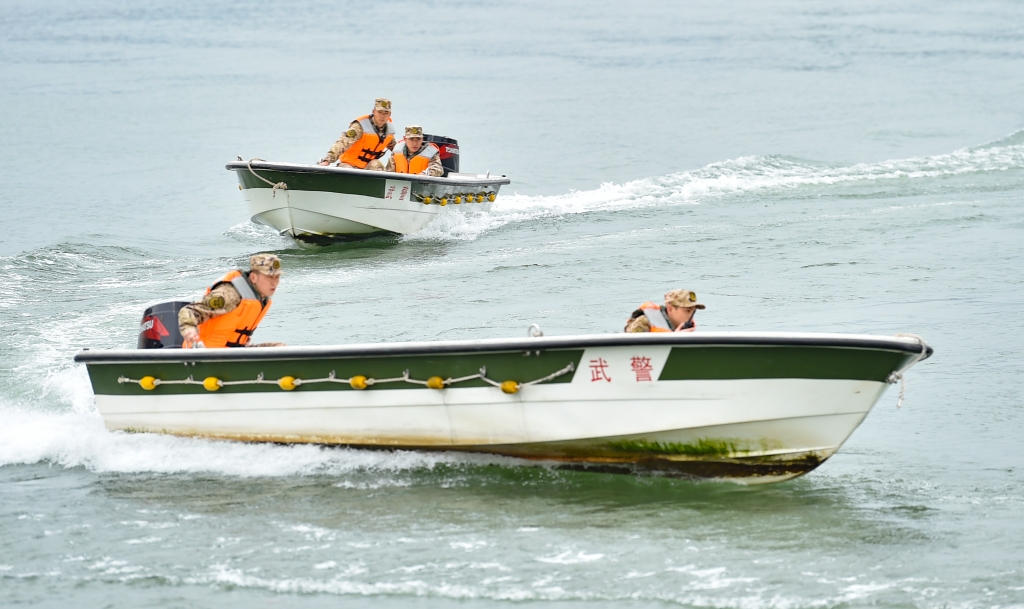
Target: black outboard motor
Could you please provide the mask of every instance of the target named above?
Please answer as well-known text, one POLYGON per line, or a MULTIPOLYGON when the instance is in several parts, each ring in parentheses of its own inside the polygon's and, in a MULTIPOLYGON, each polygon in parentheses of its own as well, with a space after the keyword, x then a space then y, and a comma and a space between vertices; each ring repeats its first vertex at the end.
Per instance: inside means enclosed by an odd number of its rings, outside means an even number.
POLYGON ((428 143, 434 143, 439 149, 441 162, 444 168, 443 177, 447 177, 451 172, 459 173, 459 149, 457 141, 453 138, 442 136, 424 134, 424 141, 428 143))
POLYGON ((191 303, 183 301, 174 301, 157 304, 146 309, 141 323, 138 344, 138 349, 182 348, 183 340, 179 330, 178 313, 184 306, 191 303))

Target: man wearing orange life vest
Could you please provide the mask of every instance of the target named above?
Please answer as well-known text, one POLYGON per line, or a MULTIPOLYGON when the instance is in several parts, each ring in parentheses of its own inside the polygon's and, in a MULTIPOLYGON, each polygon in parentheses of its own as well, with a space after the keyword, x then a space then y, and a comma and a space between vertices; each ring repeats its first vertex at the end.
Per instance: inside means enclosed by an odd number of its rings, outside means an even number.
POLYGON ((625 332, 629 333, 644 332, 692 332, 697 328, 693 318, 697 309, 706 309, 705 305, 698 302, 695 293, 689 290, 678 289, 668 292, 665 296, 665 305, 659 306, 652 302, 646 302, 633 312, 625 327, 625 332))
POLYGON ((377 98, 371 114, 360 117, 351 122, 348 129, 333 145, 323 159, 318 164, 325 167, 337 161, 339 167, 346 167, 379 171, 383 171, 384 167, 379 160, 387 151, 395 147, 395 129, 391 121, 391 101, 385 98, 377 98))
POLYGON ((280 258, 271 254, 258 254, 250 257, 250 270, 246 272, 239 270, 231 271, 207 289, 202 300, 185 306, 178 312, 179 329, 184 340, 183 348, 203 347, 210 348, 283 346, 283 343, 250 344, 251 335, 271 306, 271 297, 275 292, 280 281, 281 267, 280 258))
POLYGON ((444 170, 440 157, 440 152, 437 146, 431 143, 424 144, 423 128, 416 125, 406 126, 404 139, 396 146, 385 170, 391 172, 426 175, 438 177, 443 176, 444 170))

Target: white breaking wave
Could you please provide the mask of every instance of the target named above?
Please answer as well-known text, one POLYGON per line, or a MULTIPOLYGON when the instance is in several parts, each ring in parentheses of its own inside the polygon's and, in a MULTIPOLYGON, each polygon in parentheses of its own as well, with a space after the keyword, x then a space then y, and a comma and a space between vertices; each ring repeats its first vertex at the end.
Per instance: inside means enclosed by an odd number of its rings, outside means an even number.
MULTIPOLYGON (((241 477, 275 477, 311 475, 342 476, 370 471, 394 474, 416 470, 429 470, 441 465, 457 466, 495 464, 518 464, 517 460, 498 457, 444 453, 422 453, 410 451, 371 451, 303 445, 286 446, 186 438, 158 434, 114 432, 106 430, 98 413, 94 411, 57 413, 12 407, 0 406, 0 466, 46 462, 69 468, 82 467, 96 473, 211 473, 241 477)), ((338 483, 355 488, 385 486, 378 477, 371 483, 360 480, 338 483)), ((408 480, 395 479, 393 486, 408 486, 408 480)))
POLYGON ((233 226, 224 231, 224 235, 247 245, 255 246, 262 249, 283 250, 295 247, 292 241, 289 237, 280 234, 268 226, 247 221, 233 226))
POLYGON ((403 238, 407 240, 471 240, 508 224, 574 214, 698 204, 715 198, 746 193, 764 193, 827 186, 867 184, 891 180, 919 180, 1024 168, 1024 129, 994 142, 941 155, 863 163, 841 167, 825 166, 777 156, 748 156, 712 164, 696 170, 636 180, 621 184, 605 183, 596 189, 551 196, 532 196, 501 193, 488 213, 467 207, 448 206, 422 231, 403 238))

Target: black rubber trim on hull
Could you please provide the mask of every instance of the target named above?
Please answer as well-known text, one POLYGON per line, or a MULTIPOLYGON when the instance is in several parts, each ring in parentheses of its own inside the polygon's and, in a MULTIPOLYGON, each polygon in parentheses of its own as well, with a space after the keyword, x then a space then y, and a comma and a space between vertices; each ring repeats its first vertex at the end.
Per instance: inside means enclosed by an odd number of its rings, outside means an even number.
MULTIPOLYGON (((750 346, 819 346, 862 349, 877 349, 921 354, 922 345, 887 337, 798 334, 742 334, 712 333, 700 334, 645 333, 509 339, 470 340, 443 342, 422 342, 299 347, 216 349, 178 349, 82 351, 75 355, 74 361, 88 363, 191 361, 248 361, 308 359, 312 358, 475 353, 525 351, 643 345, 663 345, 682 346, 695 345, 750 346)), ((927 346, 925 358, 931 357, 933 350, 927 346)))
MULTIPOLYGON (((252 168, 258 170, 269 170, 284 173, 304 173, 350 175, 411 181, 420 183, 439 184, 454 186, 482 186, 490 184, 506 185, 510 183, 510 179, 504 176, 498 176, 487 178, 449 178, 403 174, 388 172, 313 165, 300 165, 259 162, 253 161, 252 168)), ((231 162, 224 167, 229 171, 249 171, 249 164, 245 162, 231 162)))

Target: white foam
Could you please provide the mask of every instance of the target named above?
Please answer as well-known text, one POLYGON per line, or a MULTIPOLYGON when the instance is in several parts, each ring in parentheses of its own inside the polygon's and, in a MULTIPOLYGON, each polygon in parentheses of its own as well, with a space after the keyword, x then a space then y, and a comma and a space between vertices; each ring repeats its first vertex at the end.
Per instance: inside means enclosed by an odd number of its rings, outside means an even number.
POLYGON ((574 214, 637 209, 654 206, 696 205, 715 198, 734 194, 905 179, 912 180, 1024 168, 1024 144, 1017 142, 1022 131, 996 142, 947 154, 858 164, 844 167, 825 166, 774 156, 748 156, 712 164, 696 170, 632 181, 621 184, 604 183, 596 190, 571 192, 553 196, 500 195, 487 212, 471 207, 447 206, 425 229, 403 240, 470 240, 509 224, 574 214))
POLYGON ((556 564, 573 564, 594 562, 602 559, 605 555, 601 553, 597 553, 589 554, 583 551, 579 551, 574 554, 570 549, 553 556, 535 558, 536 561, 545 563, 556 564))
MULTIPOLYGON (((440 465, 460 465, 517 462, 499 457, 437 453, 365 451, 304 445, 286 446, 205 440, 145 433, 141 434, 107 431, 96 411, 56 413, 0 405, 0 466, 47 462, 70 468, 83 467, 96 473, 212 473, 242 477, 279 477, 299 475, 328 475, 341 476, 371 471, 397 473, 434 468, 440 465)), ((357 483, 346 486, 359 489, 364 486, 357 483)), ((410 484, 403 479, 395 484, 402 486, 410 484)))
POLYGON ((225 236, 245 244, 258 246, 262 249, 271 249, 276 250, 293 248, 295 244, 290 238, 280 234, 275 230, 267 226, 250 222, 243 222, 229 228, 222 233, 225 236))

